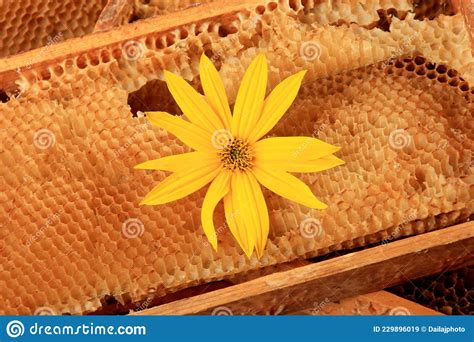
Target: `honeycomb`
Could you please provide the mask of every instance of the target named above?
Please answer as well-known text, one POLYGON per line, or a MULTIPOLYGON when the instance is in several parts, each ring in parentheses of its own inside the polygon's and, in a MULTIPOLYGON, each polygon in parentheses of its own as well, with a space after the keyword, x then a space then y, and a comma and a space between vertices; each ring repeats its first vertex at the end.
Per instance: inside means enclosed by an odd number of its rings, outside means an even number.
MULTIPOLYGON (((78 0, 67 0, 59 2, 52 0, 31 0, 22 2, 10 0, 0 3, 0 57, 4 57, 44 46, 49 46, 74 37, 80 37, 93 32, 97 28, 96 24, 105 7, 111 1, 103 0, 92 1, 78 0)), ((411 2, 407 0, 394 0, 378 2, 366 0, 359 1, 351 0, 335 1, 306 1, 302 3, 306 13, 308 22, 315 22, 319 24, 336 24, 357 22, 362 25, 388 27, 393 17, 403 17, 409 12, 414 13, 416 19, 428 18, 432 19, 440 15, 451 15, 455 13, 453 4, 449 1, 418 0, 411 2)), ((215 2, 217 0, 120 0, 130 4, 131 13, 120 13, 124 16, 119 22, 131 22, 159 15, 163 15, 215 2)), ((293 7, 298 6, 298 2, 292 2, 293 7)))
POLYGON ((210 3, 218 1, 216 0, 198 0, 200 1, 192 0, 134 0, 133 6, 134 4, 135 19, 142 19, 152 17, 158 15, 164 15, 189 8, 201 6, 210 3))
POLYGON ((474 315, 474 267, 467 267, 462 269, 453 271, 438 275, 418 279, 396 287, 392 288, 391 291, 410 300, 415 301, 423 305, 448 315, 474 315))
POLYGON ((472 79, 473 61, 463 20, 459 15, 420 20, 411 12, 402 19, 392 18, 389 31, 367 26, 359 6, 350 9, 359 23, 331 25, 335 18, 313 19, 321 8, 311 2, 262 1, 258 4, 219 18, 186 24, 166 32, 154 32, 132 41, 134 49, 129 50, 130 41, 64 57, 44 70, 22 69, 17 83, 21 93, 0 104, 1 173, 4 179, 0 202, 0 314, 31 314, 45 308, 57 314, 80 314, 100 311, 109 295, 126 304, 146 301, 150 292, 159 297, 199 284, 226 279, 294 260, 319 256, 332 251, 386 241, 451 225, 466 220, 473 212, 473 89, 468 82, 472 79), (138 203, 148 190, 167 175, 163 171, 147 173, 131 168, 141 161, 190 151, 173 136, 148 124, 142 111, 161 109, 179 114, 163 82, 163 68, 180 74, 199 90, 198 60, 205 52, 219 68, 231 101, 235 100, 237 82, 252 59, 262 51, 268 58, 270 88, 297 70, 308 70, 297 100, 270 135, 309 135, 343 147, 338 154, 347 165, 320 173, 299 175, 330 208, 315 212, 265 191, 271 225, 270 238, 263 257, 246 259, 224 223, 222 206, 215 211, 220 251, 214 253, 200 226, 200 209, 205 189, 167 206, 139 207, 138 203), (409 45, 400 41, 413 35, 409 45))
POLYGON ((49 46, 73 37, 77 37, 85 35, 92 32, 95 24, 107 0, 97 0, 93 1, 83 0, 65 1, 43 0, 33 0, 23 1, 7 0, 0 3, 0 58, 26 51, 43 46, 49 46))

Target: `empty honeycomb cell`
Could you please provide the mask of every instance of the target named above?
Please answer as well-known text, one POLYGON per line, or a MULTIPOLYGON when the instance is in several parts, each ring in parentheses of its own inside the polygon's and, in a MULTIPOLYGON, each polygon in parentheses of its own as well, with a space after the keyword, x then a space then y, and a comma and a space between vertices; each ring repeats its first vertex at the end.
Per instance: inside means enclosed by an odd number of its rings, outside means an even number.
POLYGON ((45 1, 33 0, 27 4, 23 3, 18 7, 11 6, 14 3, 19 4, 21 3, 8 1, 0 5, 0 13, 6 13, 0 17, 0 26, 5 28, 6 32, 0 40, 0 57, 4 57, 35 48, 48 45, 55 36, 62 40, 83 35, 92 32, 100 13, 108 0, 103 0, 91 2, 85 1, 70 1, 58 2, 49 0, 45 1))
POLYGON ((474 268, 468 267, 459 270, 451 271, 438 275, 431 276, 406 283, 391 289, 392 292, 448 315, 472 315, 474 311, 472 292, 474 288, 474 268))

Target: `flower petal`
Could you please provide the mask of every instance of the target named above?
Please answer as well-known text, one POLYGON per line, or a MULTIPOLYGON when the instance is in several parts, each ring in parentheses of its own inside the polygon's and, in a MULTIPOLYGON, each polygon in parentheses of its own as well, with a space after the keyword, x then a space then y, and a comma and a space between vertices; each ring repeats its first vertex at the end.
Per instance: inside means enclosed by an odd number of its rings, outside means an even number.
POLYGON ((214 211, 216 206, 221 199, 229 192, 230 188, 230 183, 231 173, 228 171, 223 171, 217 175, 217 176, 212 182, 206 194, 202 205, 201 216, 201 221, 203 229, 209 241, 215 250, 217 251, 217 236, 215 230, 213 218, 214 211))
POLYGON ((232 119, 230 108, 224 85, 220 76, 214 65, 205 54, 202 54, 200 61, 200 77, 204 93, 208 102, 219 116, 224 125, 227 130, 230 130, 232 119))
POLYGON ((252 62, 245 73, 238 91, 234 107, 232 126, 232 133, 236 136, 245 140, 251 133, 260 117, 264 101, 267 83, 267 64, 265 55, 259 54, 252 62))
POLYGON ((340 148, 315 138, 309 137, 274 137, 261 140, 254 144, 254 150, 257 157, 263 160, 286 160, 287 164, 300 161, 317 159, 331 154, 337 152, 340 148))
POLYGON ((212 146, 211 139, 211 135, 205 130, 185 120, 165 112, 146 112, 147 117, 152 124, 156 126, 164 129, 174 135, 185 144, 196 150, 216 150, 212 146))
POLYGON ((252 171, 260 183, 268 189, 277 194, 288 199, 306 206, 310 208, 321 209, 327 208, 327 205, 319 201, 313 194, 308 186, 298 178, 286 172, 263 168, 261 167, 254 167, 252 171))
POLYGON ((177 172, 181 171, 188 170, 190 165, 193 165, 193 167, 206 165, 210 163, 216 163, 219 159, 217 153, 191 152, 187 153, 169 156, 147 161, 134 166, 135 169, 152 170, 161 170, 166 171, 177 172))
POLYGON ((333 155, 329 155, 318 159, 312 160, 295 161, 281 160, 260 160, 256 162, 256 165, 269 170, 278 170, 282 171, 303 173, 308 172, 318 172, 333 168, 340 165, 344 164, 345 162, 337 157, 333 155))
POLYGON ((188 83, 182 78, 168 71, 164 71, 166 83, 173 97, 178 105, 189 120, 196 125, 207 130, 212 133, 213 132, 224 127, 224 124, 207 102, 205 98, 200 94, 188 83))
POLYGON ((281 82, 276 86, 264 102, 261 115, 255 126, 256 127, 249 136, 249 142, 255 142, 271 130, 281 118, 289 108, 293 102, 301 86, 301 83, 306 71, 301 71, 296 74, 292 75, 281 82))
POLYGON ((251 223, 250 226, 251 231, 250 235, 253 231, 255 238, 255 246, 259 259, 262 255, 268 238, 269 230, 269 218, 267 206, 260 186, 257 180, 253 174, 249 172, 244 172, 241 177, 238 177, 238 187, 242 186, 245 201, 240 203, 244 217, 248 218, 251 223))
POLYGON ((252 218, 248 216, 248 203, 244 203, 246 197, 241 172, 233 172, 231 180, 231 190, 224 198, 224 203, 226 220, 233 235, 249 259, 252 255, 255 244, 255 233, 251 230, 255 227, 252 226, 252 218))
POLYGON ((216 177, 220 170, 220 163, 216 163, 209 165, 175 173, 168 177, 147 194, 145 198, 141 201, 140 205, 156 205, 168 203, 182 198, 198 190, 207 184, 216 177))

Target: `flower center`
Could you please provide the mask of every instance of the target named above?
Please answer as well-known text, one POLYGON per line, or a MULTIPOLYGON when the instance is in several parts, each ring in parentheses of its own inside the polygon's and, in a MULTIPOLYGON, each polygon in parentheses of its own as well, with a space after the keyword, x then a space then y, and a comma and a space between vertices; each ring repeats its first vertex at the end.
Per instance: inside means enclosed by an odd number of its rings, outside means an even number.
POLYGON ((224 167, 232 171, 238 170, 242 170, 241 171, 250 169, 253 164, 254 154, 252 149, 247 143, 235 138, 227 144, 219 153, 219 154, 223 163, 224 167))

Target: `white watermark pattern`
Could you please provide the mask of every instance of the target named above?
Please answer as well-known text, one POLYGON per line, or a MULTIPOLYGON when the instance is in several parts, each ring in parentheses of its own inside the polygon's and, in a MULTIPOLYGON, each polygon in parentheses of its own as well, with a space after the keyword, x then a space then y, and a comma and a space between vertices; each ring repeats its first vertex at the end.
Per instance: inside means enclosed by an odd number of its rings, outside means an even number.
POLYGON ((306 218, 300 223, 299 228, 300 234, 305 238, 312 238, 323 235, 323 229, 320 220, 311 217, 307 217, 309 218, 306 218))
POLYGON ((130 40, 125 43, 122 47, 122 54, 125 59, 129 61, 136 61, 144 56, 145 50, 145 49, 142 43, 134 40, 130 40))
POLYGON ((117 326, 111 325, 97 325, 93 323, 86 324, 84 323, 80 324, 54 325, 49 324, 45 325, 37 323, 29 325, 27 323, 27 329, 25 329, 25 325, 19 320, 12 320, 5 327, 7 335, 11 338, 17 338, 24 335, 33 339, 37 336, 85 336, 104 336, 147 335, 147 328, 143 325, 121 325, 117 326))
POLYGON ((321 54, 321 47, 317 42, 313 41, 309 41, 302 44, 301 44, 299 53, 301 57, 307 61, 314 61, 320 58, 321 54))
POLYGON ((389 145, 394 149, 399 150, 404 148, 410 145, 412 140, 411 136, 406 130, 402 129, 396 129, 391 132, 389 136, 389 145))
POLYGON ((44 128, 37 131, 35 133, 33 137, 33 142, 36 147, 42 150, 45 150, 55 145, 56 139, 54 133, 48 129, 44 128))
POLYGON ((8 323, 6 327, 6 332, 8 336, 12 338, 16 338, 23 335, 25 331, 25 327, 24 327, 23 323, 17 320, 13 320, 8 323))
POLYGON ((221 307, 217 307, 212 311, 212 315, 223 316, 232 316, 233 314, 232 310, 230 308, 223 306, 219 306, 221 307))
POLYGON ((229 130, 225 129, 220 129, 215 131, 212 135, 211 140, 212 146, 216 148, 217 149, 223 149, 233 142, 234 139, 232 134, 229 130))
POLYGON ((50 316, 57 315, 57 314, 54 309, 53 309, 49 307, 43 306, 44 307, 39 307, 34 311, 34 315, 41 316, 50 316))
POLYGON ((135 218, 130 218, 123 222, 122 227, 122 234, 127 238, 134 238, 142 236, 144 232, 144 226, 143 222, 139 219, 135 218))
POLYGON ((409 310, 407 308, 403 307, 394 307, 389 311, 389 315, 400 316, 404 316, 411 315, 409 310))

